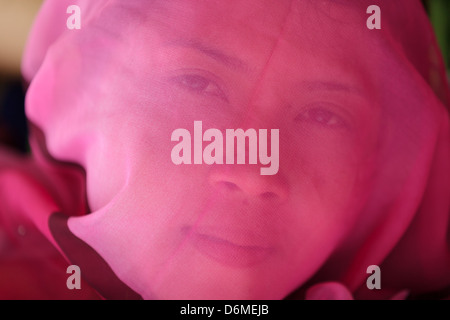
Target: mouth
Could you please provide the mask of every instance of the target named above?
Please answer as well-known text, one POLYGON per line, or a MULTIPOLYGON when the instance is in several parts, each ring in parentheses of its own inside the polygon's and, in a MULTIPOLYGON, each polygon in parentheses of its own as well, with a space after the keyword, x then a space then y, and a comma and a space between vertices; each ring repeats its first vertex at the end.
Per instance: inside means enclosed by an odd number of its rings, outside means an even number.
POLYGON ((212 259, 220 263, 231 267, 240 268, 247 268, 263 262, 274 252, 274 248, 264 245, 255 243, 255 237, 245 237, 245 233, 238 230, 207 228, 182 227, 182 234, 187 238, 199 252, 212 259))

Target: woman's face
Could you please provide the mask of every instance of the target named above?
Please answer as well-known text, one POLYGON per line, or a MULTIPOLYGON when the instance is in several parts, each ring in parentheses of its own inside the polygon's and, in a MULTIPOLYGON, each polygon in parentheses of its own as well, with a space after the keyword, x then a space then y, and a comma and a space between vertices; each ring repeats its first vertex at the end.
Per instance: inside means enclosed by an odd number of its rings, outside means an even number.
MULTIPOLYGON (((343 23, 348 15, 364 15, 327 3, 327 16, 319 5, 305 1, 290 7, 290 2, 266 1, 224 2, 198 1, 186 7, 186 1, 170 1, 150 11, 145 23, 121 32, 122 39, 115 40, 96 26, 97 33, 83 37, 80 44, 101 39, 105 55, 87 44, 79 50, 80 69, 89 68, 90 76, 82 75, 70 89, 86 86, 74 101, 70 119, 83 121, 83 130, 77 137, 89 134, 93 137, 86 145, 84 157, 75 159, 86 167, 89 205, 94 213, 82 218, 72 218, 69 222, 70 229, 98 251, 125 282, 146 298, 169 299, 282 299, 312 275, 345 237, 358 215, 372 169, 370 164, 376 144, 379 109, 369 97, 371 84, 363 79, 367 57, 362 38, 356 38, 352 29, 362 27, 343 23), (184 128, 191 132, 193 144, 194 121, 202 121, 203 131, 212 128, 220 129, 225 139, 225 129, 279 129, 279 171, 274 175, 260 175, 261 164, 173 164, 171 157, 172 148, 179 142, 170 141, 173 130, 184 128)), ((50 141, 50 148, 56 156, 63 149, 50 141)), ((57 84, 62 96, 67 87, 57 84)), ((60 71, 68 63, 62 59, 60 71)))

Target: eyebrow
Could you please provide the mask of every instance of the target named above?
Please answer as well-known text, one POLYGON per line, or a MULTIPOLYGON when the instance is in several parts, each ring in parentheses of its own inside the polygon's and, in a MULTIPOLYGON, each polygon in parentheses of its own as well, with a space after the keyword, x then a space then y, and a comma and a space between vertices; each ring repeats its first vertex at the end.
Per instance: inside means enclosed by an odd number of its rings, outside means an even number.
POLYGON ((318 80, 320 81, 304 81, 300 82, 300 86, 310 91, 328 91, 343 92, 355 94, 362 96, 362 93, 360 89, 354 86, 348 85, 344 83, 335 81, 322 81, 318 80))
POLYGON ((237 57, 229 55, 222 50, 208 45, 204 44, 197 40, 187 39, 178 39, 166 43, 166 46, 174 46, 190 48, 200 52, 205 55, 234 70, 242 72, 249 72, 251 69, 247 63, 243 60, 237 57))
MULTIPOLYGON (((246 62, 239 58, 232 56, 217 48, 206 45, 199 41, 194 39, 177 39, 165 43, 166 46, 173 46, 190 48, 196 50, 225 65, 237 71, 246 72, 250 72, 252 69, 246 62)), ((345 92, 355 94, 362 96, 361 90, 356 87, 335 81, 328 81, 316 80, 314 81, 301 81, 299 85, 304 89, 312 91, 326 91, 345 92)))

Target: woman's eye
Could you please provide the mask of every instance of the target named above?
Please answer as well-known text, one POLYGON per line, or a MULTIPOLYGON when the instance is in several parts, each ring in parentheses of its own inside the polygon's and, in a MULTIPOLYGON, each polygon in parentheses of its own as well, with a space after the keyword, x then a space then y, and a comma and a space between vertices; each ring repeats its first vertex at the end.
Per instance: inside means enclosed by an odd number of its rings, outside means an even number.
POLYGON ((217 97, 227 102, 226 96, 219 86, 213 81, 203 76, 192 74, 188 74, 184 75, 178 76, 172 78, 172 81, 182 88, 197 94, 212 96, 217 97))
POLYGON ((333 112, 321 107, 315 107, 317 108, 312 108, 305 111, 299 114, 295 119, 297 121, 305 121, 309 123, 316 124, 328 127, 338 128, 342 128, 347 127, 346 121, 340 116, 333 112))

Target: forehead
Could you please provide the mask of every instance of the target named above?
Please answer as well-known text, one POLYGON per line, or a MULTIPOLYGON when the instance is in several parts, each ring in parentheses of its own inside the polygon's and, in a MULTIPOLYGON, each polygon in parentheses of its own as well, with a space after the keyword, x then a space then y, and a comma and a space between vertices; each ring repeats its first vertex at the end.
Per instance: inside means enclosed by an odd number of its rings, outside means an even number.
POLYGON ((361 72, 366 66, 370 52, 364 32, 367 15, 361 1, 297 0, 245 0, 214 1, 208 0, 156 0, 151 1, 131 0, 126 2, 113 0, 110 5, 102 14, 105 20, 114 22, 109 24, 113 34, 118 34, 124 47, 125 55, 143 53, 149 58, 159 52, 165 57, 180 48, 188 48, 226 60, 234 65, 244 65, 259 72, 269 67, 278 68, 278 74, 286 73, 325 74, 342 77, 361 72), (359 59, 360 63, 354 63, 359 59))
MULTIPOLYGON (((240 0, 218 1, 198 0, 194 1, 188 0, 166 0, 162 1, 154 1, 152 6, 147 6, 142 9, 149 22, 156 30, 160 30, 166 36, 200 37, 213 40, 217 37, 229 36, 233 39, 254 42, 258 40, 268 40, 272 42, 282 36, 296 36, 302 39, 312 38, 324 32, 331 34, 342 33, 343 29, 359 26, 365 26, 364 22, 366 17, 365 8, 359 5, 343 5, 340 1, 284 0, 240 0)), ((337 39, 334 36, 331 40, 337 39)))
POLYGON ((353 1, 353 6, 345 1, 280 0, 276 1, 268 0, 250 0, 244 1, 236 0, 222 1, 194 0, 166 0, 152 2, 154 6, 147 6, 138 11, 145 16, 145 22, 139 28, 142 37, 146 40, 146 34, 157 34, 162 41, 188 41, 205 43, 220 47, 227 51, 238 50, 241 56, 252 56, 256 52, 263 54, 281 48, 297 51, 310 52, 316 54, 320 51, 325 52, 329 55, 349 55, 350 49, 356 53, 363 48, 367 38, 364 33, 365 23, 367 16, 364 6, 360 6, 360 1, 353 1))
POLYGON ((218 36, 222 37, 228 35, 237 40, 241 39, 246 41, 266 39, 272 41, 283 35, 299 36, 305 41, 307 34, 311 39, 318 35, 343 33, 346 29, 355 27, 361 30, 367 17, 365 6, 361 4, 361 0, 347 1, 333 0, 234 0, 222 1, 200 0, 130 0, 126 2, 119 0, 112 0, 103 10, 98 20, 109 29, 118 32, 137 28, 141 30, 148 28, 147 32, 158 32, 163 36, 169 37, 173 36, 200 37, 213 40, 218 36))

